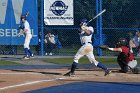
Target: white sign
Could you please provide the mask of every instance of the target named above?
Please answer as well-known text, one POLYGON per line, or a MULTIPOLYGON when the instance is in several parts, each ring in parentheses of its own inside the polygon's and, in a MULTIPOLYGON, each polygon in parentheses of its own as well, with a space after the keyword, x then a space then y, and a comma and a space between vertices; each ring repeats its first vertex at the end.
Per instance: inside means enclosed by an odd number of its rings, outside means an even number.
POLYGON ((44 0, 44 23, 47 25, 74 25, 73 10, 73 0, 44 0))

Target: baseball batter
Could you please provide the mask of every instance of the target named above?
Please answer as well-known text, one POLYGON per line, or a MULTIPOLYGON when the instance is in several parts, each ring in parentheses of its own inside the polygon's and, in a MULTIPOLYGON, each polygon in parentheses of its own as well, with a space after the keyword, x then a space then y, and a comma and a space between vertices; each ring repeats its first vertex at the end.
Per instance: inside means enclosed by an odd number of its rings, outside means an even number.
POLYGON ((30 42, 30 41, 32 37, 30 26, 27 20, 26 21, 26 16, 22 15, 21 18, 21 29, 22 29, 25 36, 24 47, 25 54, 24 59, 29 59, 29 57, 33 57, 33 54, 29 46, 30 42))
POLYGON ((80 26, 79 33, 82 46, 81 47, 78 51, 74 57, 73 63, 71 67, 71 71, 67 72, 69 73, 64 74, 64 76, 69 76, 73 75, 76 68, 79 62, 79 59, 84 56, 86 55, 91 63, 93 63, 98 67, 104 70, 105 72, 105 76, 109 74, 110 74, 111 71, 108 70, 107 67, 100 62, 99 62, 96 60, 95 59, 93 52, 92 40, 90 39, 92 39, 92 35, 94 32, 94 31, 93 27, 89 26, 87 26, 87 19, 82 19, 80 22, 80 26))

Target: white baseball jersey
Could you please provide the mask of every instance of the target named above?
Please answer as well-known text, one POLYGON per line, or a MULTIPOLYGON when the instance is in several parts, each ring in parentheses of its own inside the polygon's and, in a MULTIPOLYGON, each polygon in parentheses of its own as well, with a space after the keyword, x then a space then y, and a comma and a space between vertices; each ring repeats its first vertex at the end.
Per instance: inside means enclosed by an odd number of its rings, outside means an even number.
POLYGON ((26 32, 25 33, 25 37, 24 48, 26 48, 30 49, 29 45, 32 37, 31 32, 30 26, 27 20, 25 20, 24 25, 25 28, 23 29, 28 31, 26 32))
POLYGON ((27 20, 25 20, 24 25, 25 28, 23 29, 28 31, 24 34, 31 34, 31 31, 30 26, 27 20))
MULTIPOLYGON (((92 34, 90 35, 86 35, 86 33, 82 34, 84 33, 80 33, 80 36, 81 44, 89 43, 90 42, 91 44, 92 40, 91 41, 92 38, 92 34)), ((89 26, 88 28, 93 34, 94 32, 94 31, 93 27, 89 26)))

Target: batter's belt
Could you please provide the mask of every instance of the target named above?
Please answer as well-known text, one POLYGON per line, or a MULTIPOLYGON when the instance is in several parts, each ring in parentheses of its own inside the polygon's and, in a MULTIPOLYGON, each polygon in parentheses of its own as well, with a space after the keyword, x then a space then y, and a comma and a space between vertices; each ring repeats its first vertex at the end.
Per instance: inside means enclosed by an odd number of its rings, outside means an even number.
MULTIPOLYGON (((91 42, 86 42, 90 44, 92 44, 92 42, 91 42)), ((83 45, 86 44, 86 43, 81 44, 83 45)))

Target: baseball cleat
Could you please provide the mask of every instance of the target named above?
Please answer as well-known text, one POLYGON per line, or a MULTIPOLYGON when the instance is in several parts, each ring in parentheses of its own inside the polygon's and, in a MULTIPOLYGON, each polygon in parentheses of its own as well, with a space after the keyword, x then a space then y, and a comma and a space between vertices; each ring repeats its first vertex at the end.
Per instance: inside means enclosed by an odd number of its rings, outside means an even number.
POLYGON ((63 75, 66 76, 72 76, 76 74, 74 72, 73 74, 70 70, 70 72, 68 72, 65 74, 63 75))
POLYGON ((28 56, 24 56, 23 59, 27 59, 26 60, 30 58, 28 56))
POLYGON ((36 58, 34 56, 30 56, 30 58, 36 58))
POLYGON ((30 58, 34 58, 34 57, 33 53, 30 57, 30 58))
POLYGON ((110 70, 106 70, 104 76, 106 76, 110 74, 112 72, 110 70))

